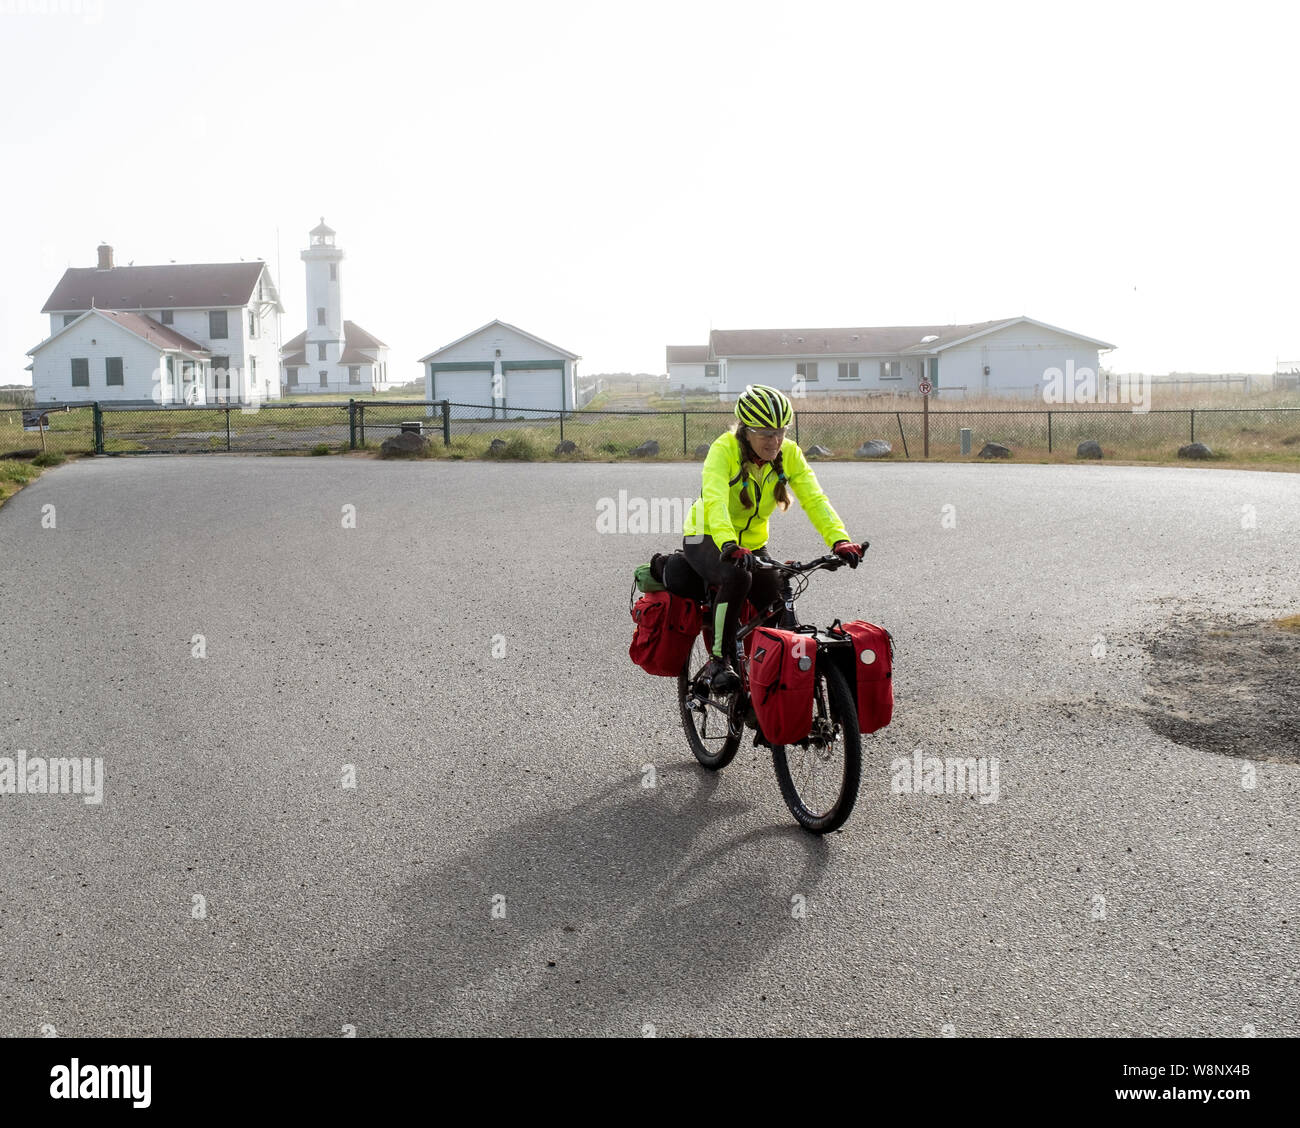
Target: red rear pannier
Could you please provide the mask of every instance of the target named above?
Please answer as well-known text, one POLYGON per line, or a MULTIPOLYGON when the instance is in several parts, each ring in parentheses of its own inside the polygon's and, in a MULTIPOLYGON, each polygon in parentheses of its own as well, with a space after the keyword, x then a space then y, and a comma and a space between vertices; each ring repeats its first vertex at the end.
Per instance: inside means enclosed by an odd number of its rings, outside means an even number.
POLYGON ((852 639, 854 650, 855 687, 860 733, 868 734, 888 725, 892 718, 894 699, 892 677, 892 637, 884 628, 859 620, 842 624, 841 630, 852 639))
POLYGON ((792 743, 808 736, 812 726, 817 646, 806 634, 765 627, 754 630, 749 669, 750 691, 753 706, 763 735, 771 745, 792 743))
POLYGON ((628 652, 633 662, 647 672, 659 676, 676 676, 681 672, 702 625, 698 602, 676 596, 665 590, 642 595, 630 612, 637 626, 628 652))

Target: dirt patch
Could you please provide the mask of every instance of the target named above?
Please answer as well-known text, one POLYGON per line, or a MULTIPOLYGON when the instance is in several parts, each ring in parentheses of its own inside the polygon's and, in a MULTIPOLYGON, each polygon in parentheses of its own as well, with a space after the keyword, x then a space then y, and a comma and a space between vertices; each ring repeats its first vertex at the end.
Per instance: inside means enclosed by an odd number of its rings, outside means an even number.
POLYGON ((1283 763, 1300 763, 1300 633, 1274 622, 1232 622, 1189 619, 1177 622, 1147 645, 1151 666, 1143 700, 1147 723, 1154 732, 1183 745, 1225 755, 1283 763))

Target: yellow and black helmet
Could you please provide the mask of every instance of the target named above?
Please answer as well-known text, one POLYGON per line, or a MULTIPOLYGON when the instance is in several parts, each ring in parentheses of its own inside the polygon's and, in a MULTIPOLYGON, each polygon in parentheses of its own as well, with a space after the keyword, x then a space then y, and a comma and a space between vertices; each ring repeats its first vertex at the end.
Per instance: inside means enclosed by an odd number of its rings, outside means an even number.
POLYGON ((778 389, 763 385, 747 385, 745 391, 738 397, 735 408, 736 417, 747 427, 776 429, 788 426, 793 419, 793 407, 789 399, 778 389))

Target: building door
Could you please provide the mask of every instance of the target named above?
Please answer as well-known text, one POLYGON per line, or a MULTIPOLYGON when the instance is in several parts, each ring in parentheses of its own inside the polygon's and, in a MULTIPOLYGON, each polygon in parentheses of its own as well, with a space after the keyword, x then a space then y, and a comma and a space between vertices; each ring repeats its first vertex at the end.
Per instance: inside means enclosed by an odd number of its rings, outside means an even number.
POLYGON ((937 392, 939 385, 939 358, 936 356, 928 358, 928 377, 933 389, 937 392))

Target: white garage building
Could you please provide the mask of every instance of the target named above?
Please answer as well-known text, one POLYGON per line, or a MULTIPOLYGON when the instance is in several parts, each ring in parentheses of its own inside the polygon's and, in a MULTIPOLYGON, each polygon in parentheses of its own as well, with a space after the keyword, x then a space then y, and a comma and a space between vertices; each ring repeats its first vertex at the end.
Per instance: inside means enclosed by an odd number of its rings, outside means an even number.
MULTIPOLYGON (((517 415, 540 419, 534 412, 542 410, 556 412, 574 410, 576 364, 580 357, 512 325, 495 320, 420 359, 426 373, 426 398, 430 401, 450 400, 452 418, 511 418, 517 415)), ((430 416, 438 409, 429 407, 430 416)))
POLYGON ((1098 372, 1100 354, 1115 345, 1023 317, 958 325, 847 328, 829 329, 715 330, 710 334, 706 364, 718 366, 719 398, 735 399, 749 383, 760 383, 791 390, 799 378, 806 394, 916 394, 923 374, 938 392, 971 398, 982 396, 1040 396, 1051 369, 1098 372))

